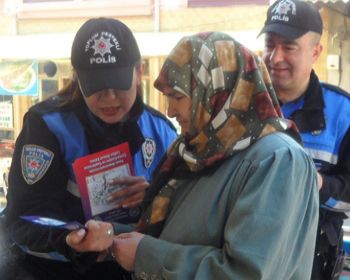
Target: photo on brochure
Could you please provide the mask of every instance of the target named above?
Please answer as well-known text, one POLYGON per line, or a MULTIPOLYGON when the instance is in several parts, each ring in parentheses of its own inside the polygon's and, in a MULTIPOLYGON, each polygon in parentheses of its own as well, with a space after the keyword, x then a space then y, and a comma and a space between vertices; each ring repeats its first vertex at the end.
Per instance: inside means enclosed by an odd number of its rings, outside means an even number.
POLYGON ((114 184, 114 180, 121 177, 134 175, 133 165, 128 143, 123 143, 114 147, 77 159, 73 164, 73 168, 80 194, 83 208, 86 220, 93 219, 108 221, 115 221, 129 223, 136 221, 139 215, 140 211, 139 207, 129 209, 117 208, 122 199, 112 200, 112 194, 122 189, 127 186, 118 184, 114 184))

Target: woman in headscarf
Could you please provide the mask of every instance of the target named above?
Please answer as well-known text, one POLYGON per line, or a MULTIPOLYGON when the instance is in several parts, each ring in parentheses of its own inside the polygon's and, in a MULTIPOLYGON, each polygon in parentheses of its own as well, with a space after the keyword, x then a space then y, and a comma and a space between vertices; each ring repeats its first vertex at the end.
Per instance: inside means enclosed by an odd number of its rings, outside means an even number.
POLYGON ((313 163, 300 146, 290 135, 298 139, 298 135, 292 124, 282 118, 277 100, 263 62, 248 50, 226 34, 213 32, 199 34, 183 38, 169 55, 154 86, 169 98, 168 117, 176 117, 183 134, 174 142, 154 174, 154 179, 144 201, 144 214, 137 226, 138 232, 122 233, 115 237, 112 252, 118 262, 126 269, 133 272, 136 278, 147 279, 310 279, 318 215, 318 204, 316 174, 313 163))

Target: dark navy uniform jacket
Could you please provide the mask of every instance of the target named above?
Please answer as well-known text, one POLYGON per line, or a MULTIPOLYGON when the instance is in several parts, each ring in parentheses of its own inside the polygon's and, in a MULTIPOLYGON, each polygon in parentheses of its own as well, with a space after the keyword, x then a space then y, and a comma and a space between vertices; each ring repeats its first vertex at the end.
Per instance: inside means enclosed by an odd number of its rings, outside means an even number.
POLYGON ((350 94, 339 88, 325 83, 320 83, 314 72, 312 72, 309 85, 304 95, 296 101, 283 104, 282 109, 285 116, 295 121, 300 131, 305 148, 308 153, 313 159, 318 170, 322 174, 323 180, 323 185, 320 191, 320 204, 324 212, 331 213, 332 217, 345 218, 345 214, 350 214, 350 94))
POLYGON ((7 198, 6 218, 11 236, 18 245, 26 252, 36 256, 58 260, 65 260, 74 258, 74 252, 66 245, 65 237, 69 231, 34 224, 20 220, 19 215, 39 215, 59 219, 65 221, 76 221, 85 223, 80 197, 72 169, 72 163, 78 158, 128 141, 133 161, 135 175, 143 176, 149 181, 153 171, 160 159, 176 136, 175 128, 163 115, 151 108, 144 105, 140 98, 137 98, 127 121, 111 125, 106 124, 91 114, 83 100, 68 106, 58 106, 62 97, 54 97, 32 107, 25 116, 22 130, 16 141, 16 145, 9 176, 9 190, 7 198))

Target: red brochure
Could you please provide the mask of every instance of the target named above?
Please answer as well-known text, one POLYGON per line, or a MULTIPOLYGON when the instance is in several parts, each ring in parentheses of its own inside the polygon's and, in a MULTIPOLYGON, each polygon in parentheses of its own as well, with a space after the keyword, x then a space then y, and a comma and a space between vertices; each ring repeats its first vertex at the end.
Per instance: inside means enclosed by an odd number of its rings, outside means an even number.
POLYGON ((132 160, 129 149, 128 143, 124 143, 114 147, 77 159, 73 164, 73 168, 78 186, 85 216, 87 220, 91 218, 106 221, 112 221, 116 222, 129 223, 137 221, 140 213, 140 208, 127 209, 118 207, 120 200, 111 200, 111 194, 127 186, 112 183, 115 178, 134 175, 132 160))

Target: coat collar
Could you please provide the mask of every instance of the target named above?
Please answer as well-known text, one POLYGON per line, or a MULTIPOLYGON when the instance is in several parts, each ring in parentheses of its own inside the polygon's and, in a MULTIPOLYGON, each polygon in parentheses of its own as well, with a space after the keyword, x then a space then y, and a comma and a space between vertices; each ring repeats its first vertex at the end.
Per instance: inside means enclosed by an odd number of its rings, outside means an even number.
POLYGON ((291 115, 290 119, 295 122, 300 132, 308 132, 315 135, 320 134, 322 130, 326 129, 326 124, 325 117, 323 111, 325 105, 323 97, 323 92, 318 78, 313 70, 312 70, 308 87, 302 97, 300 97, 304 99, 304 103, 302 108, 296 111, 291 115))

